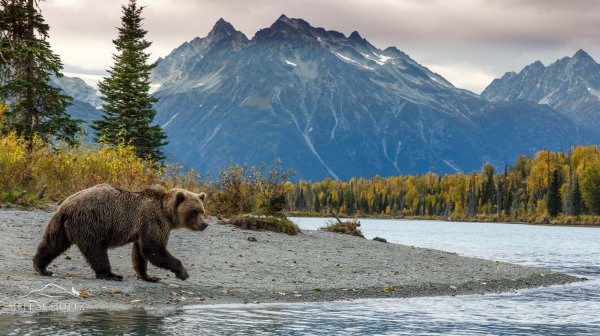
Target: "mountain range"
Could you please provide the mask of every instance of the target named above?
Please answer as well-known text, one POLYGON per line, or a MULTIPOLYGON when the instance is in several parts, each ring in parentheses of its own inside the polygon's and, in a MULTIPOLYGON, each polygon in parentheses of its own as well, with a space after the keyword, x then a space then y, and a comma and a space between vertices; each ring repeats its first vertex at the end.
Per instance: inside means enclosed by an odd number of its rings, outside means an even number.
MULTIPOLYGON (((296 169, 298 178, 316 180, 328 177, 343 179, 361 176, 410 174, 431 171, 442 173, 478 170, 484 162, 501 163, 507 158, 513 160, 520 154, 530 154, 542 148, 564 149, 570 145, 597 142, 600 128, 583 121, 577 114, 558 105, 549 105, 524 95, 512 97, 511 84, 503 85, 503 80, 514 78, 522 74, 507 75, 491 84, 481 96, 455 87, 442 77, 423 66, 395 47, 379 50, 355 31, 349 35, 314 27, 302 19, 291 19, 283 15, 269 27, 260 30, 250 39, 223 19, 219 20, 207 36, 186 42, 159 61, 152 74, 154 95, 158 97, 156 122, 163 127, 169 138, 166 152, 169 160, 182 163, 212 177, 233 162, 252 165, 279 160, 283 167, 296 169)), ((97 106, 87 97, 77 96, 91 106, 97 106)), ((555 82, 561 82, 563 73, 556 72, 555 82)), ((588 93, 593 94, 598 86, 589 85, 588 93)), ((589 115, 598 117, 600 111, 591 109, 589 115)))
POLYGON ((579 50, 571 57, 565 57, 546 67, 539 60, 527 66, 520 73, 509 72, 499 79, 495 79, 482 93, 482 97, 495 102, 521 99, 551 106, 577 124, 591 129, 597 132, 600 131, 600 65, 588 54, 584 50, 579 50))

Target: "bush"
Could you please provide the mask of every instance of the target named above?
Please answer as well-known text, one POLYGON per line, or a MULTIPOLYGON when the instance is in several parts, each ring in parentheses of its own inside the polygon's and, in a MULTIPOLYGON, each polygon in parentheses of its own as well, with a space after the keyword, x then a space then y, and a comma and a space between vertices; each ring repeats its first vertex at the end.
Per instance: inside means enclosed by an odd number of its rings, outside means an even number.
POLYGON ((206 182, 204 186, 209 196, 207 205, 211 209, 212 213, 227 216, 239 215, 253 212, 271 216, 280 214, 285 208, 287 204, 286 196, 288 185, 287 180, 294 174, 289 170, 284 171, 278 164, 266 173, 266 165, 262 164, 258 167, 250 167, 234 164, 220 172, 215 182, 206 182))
POLYGON ((0 203, 12 203, 27 205, 51 201, 59 202, 77 191, 102 183, 108 183, 132 190, 139 190, 145 186, 158 183, 168 188, 178 187, 196 192, 205 191, 208 195, 205 205, 208 213, 231 216, 254 212, 260 214, 279 215, 287 204, 286 194, 291 186, 287 179, 292 175, 292 171, 285 171, 277 165, 266 173, 266 165, 251 168, 234 164, 220 172, 215 182, 204 179, 195 170, 183 171, 181 165, 176 164, 163 166, 138 158, 133 146, 121 145, 116 147, 79 145, 73 148, 59 143, 55 146, 35 138, 30 144, 13 133, 0 137, 0 203))
POLYGON ((353 219, 352 221, 346 221, 334 223, 327 225, 319 230, 338 233, 345 234, 365 238, 360 229, 359 228, 360 225, 357 219, 353 219))
POLYGON ((248 230, 265 231, 270 231, 284 233, 290 235, 296 235, 301 231, 296 224, 284 217, 267 216, 247 215, 235 216, 230 221, 230 223, 240 228, 248 230))
POLYGON ((253 170, 253 175, 255 176, 257 196, 256 199, 256 205, 258 213, 269 215, 276 215, 281 213, 287 206, 287 199, 286 195, 288 190, 287 180, 295 174, 293 170, 285 170, 276 162, 274 167, 265 175, 266 165, 262 164, 259 168, 253 170))
POLYGON ((22 205, 28 205, 45 200, 61 201, 73 193, 100 183, 108 183, 118 185, 130 189, 139 189, 146 185, 159 182, 162 173, 161 169, 151 162, 147 162, 135 156, 134 148, 130 146, 106 147, 89 147, 82 145, 75 147, 69 147, 60 144, 55 147, 38 139, 34 139, 31 144, 13 134, 0 137, 0 188, 1 200, 22 205), (10 196, 15 194, 22 196, 17 198, 10 196))
POLYGON ((256 201, 256 178, 247 167, 235 164, 220 172, 215 182, 207 184, 208 201, 207 206, 213 214, 218 214, 228 216, 251 212, 254 210, 256 201))

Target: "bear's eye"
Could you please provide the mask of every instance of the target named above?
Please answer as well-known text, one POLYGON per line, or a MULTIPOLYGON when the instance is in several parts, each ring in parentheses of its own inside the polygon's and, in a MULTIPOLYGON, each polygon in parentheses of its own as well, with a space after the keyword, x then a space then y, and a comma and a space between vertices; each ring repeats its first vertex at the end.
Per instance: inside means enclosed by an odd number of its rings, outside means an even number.
POLYGON ((191 211, 187 212, 186 218, 186 222, 193 223, 196 221, 199 214, 199 211, 195 209, 193 210, 189 210, 191 211))

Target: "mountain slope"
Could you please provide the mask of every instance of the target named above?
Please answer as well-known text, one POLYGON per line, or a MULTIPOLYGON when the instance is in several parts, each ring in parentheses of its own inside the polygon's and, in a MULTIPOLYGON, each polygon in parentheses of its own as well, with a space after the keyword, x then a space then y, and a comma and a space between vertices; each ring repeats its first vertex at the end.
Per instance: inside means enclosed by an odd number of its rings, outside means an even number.
MULTIPOLYGON (((503 117, 497 110, 485 108, 490 104, 473 93, 455 88, 443 78, 424 67, 396 48, 377 49, 356 32, 347 37, 340 33, 310 26, 306 21, 281 16, 272 26, 261 30, 251 40, 221 18, 207 36, 185 43, 159 62, 153 73, 153 83, 158 90, 157 121, 170 137, 167 152, 176 160, 214 177, 217 171, 232 162, 255 164, 280 159, 284 167, 296 168, 300 178, 319 179, 330 177, 346 179, 354 176, 391 175, 432 171, 442 173, 478 169, 485 159, 495 160, 499 151, 496 135, 487 129, 485 123, 503 117)), ((563 118, 552 109, 543 109, 544 117, 572 142, 581 141, 573 123, 561 123, 563 118)), ((536 125, 528 112, 533 106, 517 101, 510 108, 522 113, 521 122, 530 126, 522 137, 547 135, 534 131, 545 125, 536 125)), ((522 148, 517 144, 507 155, 517 155, 522 148)), ((542 136, 540 143, 554 141, 542 136)))
POLYGON ((600 131, 600 65, 583 50, 579 50, 571 57, 565 57, 546 67, 541 62, 537 61, 526 67, 520 73, 509 72, 499 79, 495 79, 483 92, 482 96, 491 101, 505 101, 519 99, 527 100, 541 104, 546 104, 556 109, 579 125, 600 131))
POLYGON ((91 141, 91 135, 94 133, 90 126, 92 121, 100 118, 103 112, 95 107, 101 105, 101 100, 95 89, 85 83, 82 79, 75 77, 68 77, 64 76, 59 78, 52 78, 52 84, 60 88, 61 88, 64 93, 72 97, 73 97, 72 103, 73 104, 67 107, 66 111, 73 119, 80 119, 84 121, 83 128, 87 135, 87 139, 91 141))
POLYGON ((87 84, 81 79, 77 77, 70 77, 64 76, 59 78, 55 78, 51 80, 67 94, 71 96, 75 99, 89 104, 95 107, 100 107, 102 101, 98 94, 97 90, 96 90, 87 84))

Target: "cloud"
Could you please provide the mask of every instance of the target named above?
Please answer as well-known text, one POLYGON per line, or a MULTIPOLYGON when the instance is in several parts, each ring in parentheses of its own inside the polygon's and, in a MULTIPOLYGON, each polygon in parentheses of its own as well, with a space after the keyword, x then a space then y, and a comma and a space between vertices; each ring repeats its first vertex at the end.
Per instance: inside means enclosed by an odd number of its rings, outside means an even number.
MULTIPOLYGON (((313 25, 343 32, 347 35, 355 30, 379 48, 396 46, 424 65, 437 68, 442 76, 452 76, 453 69, 475 71, 468 76, 479 80, 450 80, 458 85, 478 92, 484 76, 500 76, 506 71, 517 70, 538 59, 547 63, 583 48, 593 56, 600 54, 600 7, 597 0, 456 0, 450 1, 434 0, 170 0, 139 0, 140 4, 146 7, 143 13, 147 37, 153 44, 150 49, 154 57, 164 56, 184 42, 207 34, 221 16, 251 38, 259 28, 269 27, 283 12, 290 17, 301 17, 313 25)), ((111 55, 114 51, 112 41, 116 36, 116 27, 120 25, 121 6, 126 0, 48 0, 41 3, 44 16, 51 27, 51 42, 55 51, 61 55, 64 63, 72 68, 78 68, 97 74, 112 64, 111 55)))

